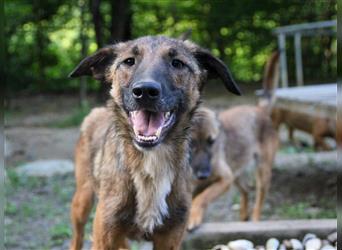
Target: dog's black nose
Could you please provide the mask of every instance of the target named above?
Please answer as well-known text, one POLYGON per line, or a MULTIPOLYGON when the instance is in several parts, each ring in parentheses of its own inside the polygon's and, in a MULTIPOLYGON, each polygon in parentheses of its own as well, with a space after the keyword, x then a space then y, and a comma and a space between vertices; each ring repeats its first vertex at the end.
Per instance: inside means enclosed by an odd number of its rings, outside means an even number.
POLYGON ((196 173, 197 179, 202 180, 203 180, 207 179, 210 175, 210 171, 208 170, 204 171, 199 171, 196 173))
POLYGON ((132 94, 135 99, 144 101, 144 100, 148 101, 148 100, 152 101, 158 99, 160 96, 161 91, 161 87, 159 83, 155 82, 139 82, 135 84, 134 85, 132 89, 132 94))

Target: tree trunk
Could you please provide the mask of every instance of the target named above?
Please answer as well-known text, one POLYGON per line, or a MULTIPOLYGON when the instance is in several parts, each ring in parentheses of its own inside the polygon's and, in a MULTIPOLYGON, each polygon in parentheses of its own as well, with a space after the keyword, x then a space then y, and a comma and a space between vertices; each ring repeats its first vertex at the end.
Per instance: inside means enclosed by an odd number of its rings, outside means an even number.
MULTIPOLYGON (((111 0, 111 16, 110 39, 109 43, 115 43, 121 41, 125 41, 131 39, 131 17, 130 0, 111 0)), ((101 102, 105 102, 109 96, 110 84, 106 83, 101 83, 98 95, 98 100, 101 102)))
MULTIPOLYGON (((101 14, 100 9, 101 0, 90 0, 90 7, 92 15, 95 33, 96 40, 98 49, 102 48, 103 46, 103 31, 102 27, 103 23, 101 14)), ((107 98, 106 92, 108 92, 108 90, 105 85, 106 84, 101 82, 100 85, 99 91, 97 95, 97 98, 99 102, 104 102, 107 98)))
POLYGON ((35 56, 37 59, 37 70, 38 74, 37 83, 39 90, 43 90, 44 85, 45 74, 44 65, 43 50, 45 47, 44 37, 43 26, 41 20, 43 15, 44 15, 43 11, 45 11, 40 8, 39 2, 40 1, 36 0, 33 3, 33 10, 36 15, 36 30, 35 32, 36 46, 34 50, 35 52, 35 56))
POLYGON ((120 41, 130 40, 131 36, 131 17, 130 0, 112 0, 111 5, 111 33, 110 42, 113 43, 120 41))
MULTIPOLYGON (((80 19, 81 24, 80 27, 80 31, 81 51, 81 58, 85 58, 87 54, 87 42, 86 29, 85 10, 85 5, 86 0, 79 0, 80 12, 81 12, 80 19)), ((87 84, 86 79, 84 76, 80 78, 80 104, 81 108, 82 108, 86 107, 87 103, 87 84)))
MULTIPOLYGON (((109 41, 104 41, 106 42, 115 43, 119 41, 123 41, 131 39, 131 17, 130 0, 111 0, 111 18, 110 37, 109 41)), ((100 0, 91 0, 91 9, 95 31, 98 48, 101 48, 104 44, 103 33, 102 26, 103 24, 100 11, 100 0)), ((98 94, 98 101, 103 102, 108 99, 109 95, 110 84, 106 83, 101 83, 100 88, 98 94)))
POLYGON ((90 3, 90 9, 92 14, 94 27, 95 31, 96 40, 98 48, 100 48, 103 46, 103 42, 102 23, 102 17, 100 11, 100 0, 91 0, 90 3))

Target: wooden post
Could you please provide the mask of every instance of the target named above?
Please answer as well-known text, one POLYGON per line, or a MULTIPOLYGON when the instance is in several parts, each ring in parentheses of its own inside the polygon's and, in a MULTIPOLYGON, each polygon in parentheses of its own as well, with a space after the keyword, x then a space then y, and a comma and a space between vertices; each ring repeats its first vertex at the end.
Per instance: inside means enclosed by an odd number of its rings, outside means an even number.
POLYGON ((298 86, 302 86, 304 81, 303 80, 303 68, 302 61, 301 42, 301 34, 300 32, 296 32, 294 36, 295 57, 296 75, 297 84, 298 86))
POLYGON ((278 36, 278 42, 280 53, 280 63, 281 79, 282 87, 284 88, 288 87, 288 78, 287 69, 286 50, 286 38, 285 34, 281 33, 278 36))

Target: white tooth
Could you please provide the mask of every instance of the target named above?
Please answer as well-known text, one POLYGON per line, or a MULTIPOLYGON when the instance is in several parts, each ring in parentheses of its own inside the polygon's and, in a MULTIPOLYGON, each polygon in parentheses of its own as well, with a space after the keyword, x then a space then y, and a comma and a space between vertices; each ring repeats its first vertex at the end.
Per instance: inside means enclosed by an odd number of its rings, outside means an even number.
POLYGON ((157 139, 158 138, 154 135, 150 136, 139 135, 136 137, 140 140, 145 141, 153 141, 157 139))
POLYGON ((165 118, 168 119, 170 116, 170 112, 166 112, 165 114, 165 118))
POLYGON ((155 135, 156 135, 157 138, 159 138, 161 134, 162 128, 164 127, 160 126, 162 127, 159 127, 155 135))

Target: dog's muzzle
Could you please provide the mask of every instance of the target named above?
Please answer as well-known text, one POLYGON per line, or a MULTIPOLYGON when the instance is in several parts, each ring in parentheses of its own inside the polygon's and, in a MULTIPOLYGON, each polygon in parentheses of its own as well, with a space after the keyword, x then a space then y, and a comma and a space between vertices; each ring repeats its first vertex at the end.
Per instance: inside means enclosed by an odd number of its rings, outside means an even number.
POLYGON ((135 104, 135 108, 129 112, 130 121, 133 129, 135 138, 134 139, 139 146, 145 148, 155 146, 160 143, 166 134, 166 133, 172 126, 176 122, 174 106, 170 108, 162 104, 163 102, 162 88, 160 83, 153 81, 143 81, 141 82, 137 82, 133 84, 130 90, 130 95, 135 104))

